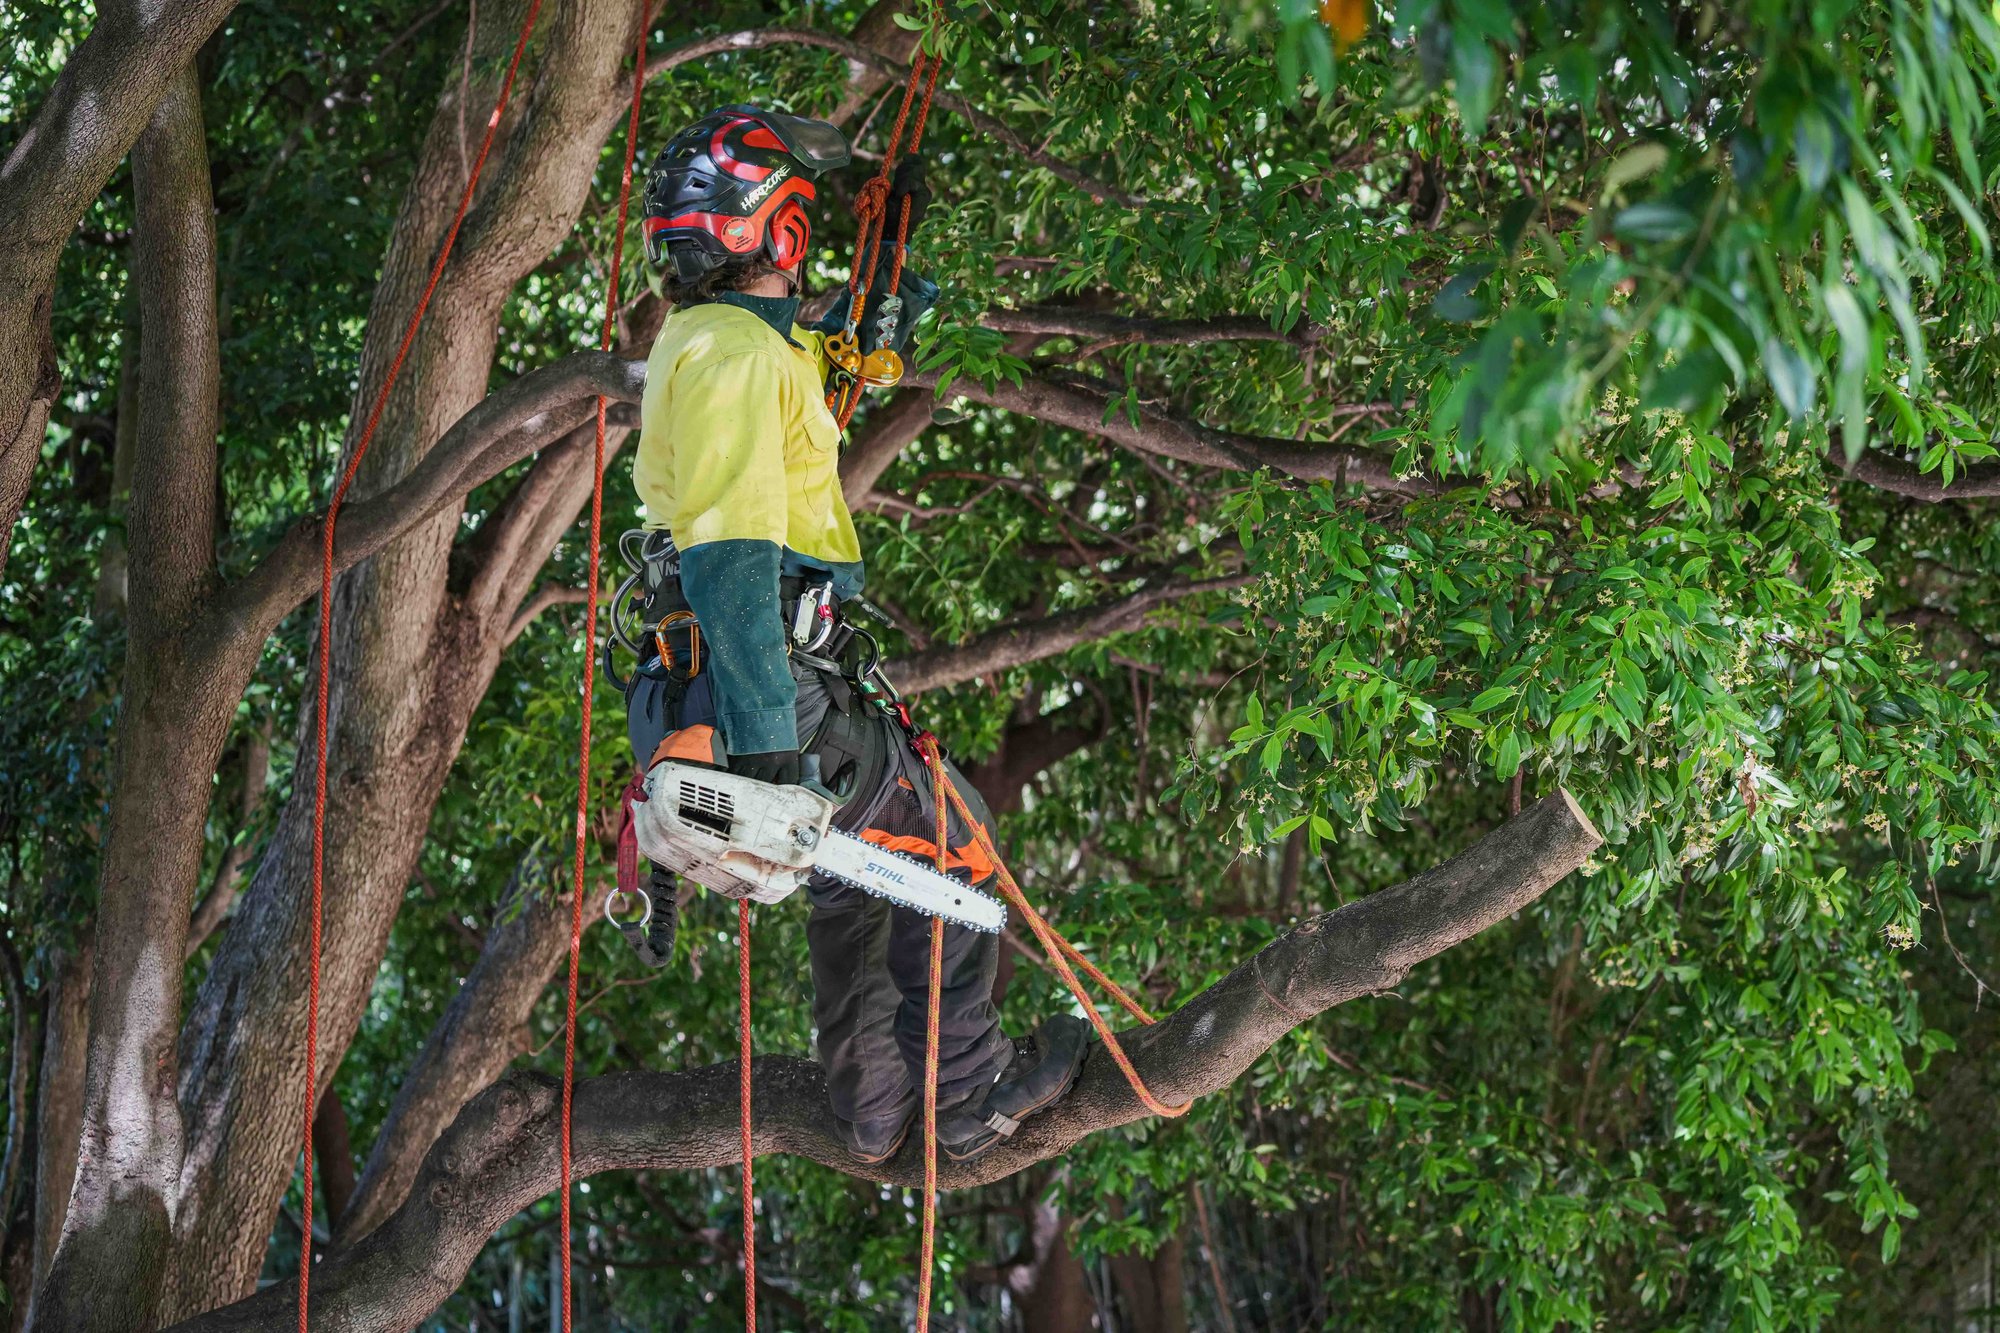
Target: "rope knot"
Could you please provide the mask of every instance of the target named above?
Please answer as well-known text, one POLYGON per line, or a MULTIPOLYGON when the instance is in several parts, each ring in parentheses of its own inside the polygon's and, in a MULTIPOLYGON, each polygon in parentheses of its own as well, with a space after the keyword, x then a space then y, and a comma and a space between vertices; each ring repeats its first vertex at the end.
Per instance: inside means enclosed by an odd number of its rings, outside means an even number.
POLYGON ((857 196, 854 206, 855 216, 866 221, 885 215, 890 189, 888 180, 879 174, 868 179, 857 196))

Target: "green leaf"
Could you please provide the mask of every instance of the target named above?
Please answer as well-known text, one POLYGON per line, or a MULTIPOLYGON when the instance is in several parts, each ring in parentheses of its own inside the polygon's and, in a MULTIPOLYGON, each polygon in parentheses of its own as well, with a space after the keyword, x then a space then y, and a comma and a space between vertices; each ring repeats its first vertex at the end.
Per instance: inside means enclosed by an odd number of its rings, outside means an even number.
POLYGON ((1695 216, 1686 209, 1676 205, 1654 202, 1644 202, 1629 206, 1618 213, 1612 221, 1612 232, 1618 236, 1629 241, 1666 242, 1681 240, 1692 234, 1697 224, 1695 216))
POLYGON ((1655 173, 1666 165, 1670 156, 1668 148, 1663 144, 1656 142, 1644 142, 1626 150, 1613 160, 1606 172, 1602 192, 1607 198, 1625 186, 1655 173))
POLYGON ((1483 691, 1470 702, 1469 709, 1475 713, 1484 713, 1514 697, 1517 692, 1515 688, 1496 686, 1483 691))

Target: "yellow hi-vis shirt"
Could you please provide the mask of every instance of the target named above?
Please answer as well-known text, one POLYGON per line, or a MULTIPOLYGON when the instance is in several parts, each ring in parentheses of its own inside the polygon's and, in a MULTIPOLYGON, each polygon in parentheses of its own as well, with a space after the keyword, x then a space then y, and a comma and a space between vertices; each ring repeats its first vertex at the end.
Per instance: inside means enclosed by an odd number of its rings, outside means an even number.
POLYGON ((667 528, 682 551, 706 543, 739 539, 772 541, 814 561, 835 564, 858 563, 861 550, 837 475, 839 428, 825 404, 821 335, 793 325, 795 348, 753 312, 715 301, 675 310, 667 319, 650 353, 634 479, 650 528, 667 528))

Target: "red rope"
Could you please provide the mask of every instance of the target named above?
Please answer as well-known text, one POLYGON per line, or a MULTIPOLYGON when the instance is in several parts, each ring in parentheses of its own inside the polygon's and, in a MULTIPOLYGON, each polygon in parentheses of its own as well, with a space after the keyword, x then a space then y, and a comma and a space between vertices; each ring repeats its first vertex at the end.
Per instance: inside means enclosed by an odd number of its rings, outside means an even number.
MULTIPOLYGON (((928 1333, 932 1298, 937 1192, 937 1091, 940 1043, 940 1024, 944 921, 933 917, 931 930, 925 1065, 923 1097, 925 1169, 916 1328, 919 1333, 928 1333)), ((942 874, 946 868, 948 822, 942 787, 937 785, 942 776, 942 768, 933 770, 934 788, 936 868, 942 874)))
MULTIPOLYGON (((596 399, 594 462, 587 586, 594 594, 586 599, 571 920, 569 940, 561 1120, 560 1236, 562 1329, 569 1333, 573 1314, 572 1243, 573 1113, 580 957, 588 841, 592 724, 596 657, 595 646, 602 549, 601 539, 607 442, 607 398, 601 394, 596 399)), ((645 76, 645 49, 652 8, 649 4, 643 9, 635 40, 635 66, 600 346, 606 352, 615 347, 622 261, 645 76)))
POLYGON ((935 738, 926 734, 918 739, 919 751, 932 774, 934 782, 972 832, 980 848, 994 865, 1003 896, 1025 917, 1048 956, 1049 962, 1084 1008, 1095 1030, 1138 1099, 1151 1113, 1171 1119, 1185 1114, 1192 1105, 1191 1101, 1175 1105, 1163 1102, 1151 1093, 1113 1031, 1070 967, 1068 958, 1076 958, 1117 1001, 1142 1022, 1149 1025, 1156 1021, 1145 1009, 1095 967, 1087 963, 1032 905, 1001 859, 987 832, 976 820, 945 772, 935 738))
MULTIPOLYGON (((903 99, 877 174, 868 181, 856 199, 855 211, 861 224, 850 281, 853 327, 859 329, 866 315, 868 287, 881 255, 892 174, 900 156, 919 152, 943 62, 941 43, 946 24, 938 21, 927 44, 939 48, 938 54, 927 54, 921 45, 912 64, 903 99), (918 109, 909 144, 900 142, 914 102, 918 109), (924 87, 920 103, 915 100, 919 85, 924 87)), ((906 251, 912 201, 905 197, 897 234, 893 269, 888 291, 893 295, 900 282, 906 251)), ((848 385, 837 406, 838 424, 843 431, 848 427, 860 401, 859 382, 848 385)), ((829 406, 836 406, 830 395, 829 406)))
POLYGON ((756 1333, 757 1323, 756 1307, 755 1204, 753 1168, 751 982, 750 905, 748 900, 739 900, 739 1119, 741 1150, 742 1235, 745 1289, 745 1326, 749 1333, 756 1333))
POLYGON ((316 722, 307 1029, 302 1166, 303 1181, 302 1248, 298 1281, 298 1330, 308 1333, 314 1184, 311 1130, 317 1104, 318 1021, 320 1008, 326 812, 332 598, 335 569, 335 541, 337 518, 369 447, 455 243, 502 118, 542 2, 531 0, 494 108, 447 233, 355 448, 331 496, 323 527, 318 669, 315 708, 316 722))

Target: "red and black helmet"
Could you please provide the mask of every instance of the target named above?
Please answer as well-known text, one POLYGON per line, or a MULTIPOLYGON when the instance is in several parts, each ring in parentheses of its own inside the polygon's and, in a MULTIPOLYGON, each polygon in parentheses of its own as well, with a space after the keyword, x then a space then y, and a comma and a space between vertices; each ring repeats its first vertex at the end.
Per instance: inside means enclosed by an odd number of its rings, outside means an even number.
POLYGON ((716 267, 736 260, 761 258, 781 268, 790 268, 805 253, 812 231, 805 206, 815 198, 815 182, 826 173, 848 165, 851 151, 843 133, 831 123, 777 113, 744 104, 720 108, 675 136, 653 162, 647 181, 644 229, 648 259, 658 267, 671 267, 678 280, 691 283, 716 267))

